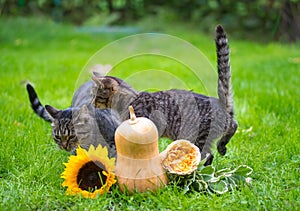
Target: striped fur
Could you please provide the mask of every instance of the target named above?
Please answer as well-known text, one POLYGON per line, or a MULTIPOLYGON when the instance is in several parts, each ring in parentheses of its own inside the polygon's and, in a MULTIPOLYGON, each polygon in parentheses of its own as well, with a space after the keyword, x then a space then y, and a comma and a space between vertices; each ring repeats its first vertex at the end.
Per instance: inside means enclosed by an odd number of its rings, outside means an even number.
POLYGON ((43 106, 40 102, 34 88, 29 84, 27 84, 27 89, 31 105, 32 108, 37 115, 46 121, 51 122, 52 128, 52 135, 54 140, 61 149, 74 152, 78 145, 88 150, 90 145, 98 146, 100 144, 107 147, 110 156, 116 156, 116 151, 114 141, 114 133, 117 127, 121 122, 118 114, 111 109, 98 109, 89 105, 91 98, 90 94, 93 83, 94 82, 90 81, 82 85, 76 92, 72 100, 72 106, 66 109, 60 110, 49 105, 43 106))
POLYGON ((215 40, 217 52, 218 74, 218 95, 220 103, 222 103, 226 108, 227 112, 233 116, 234 114, 233 103, 233 99, 231 89, 231 81, 230 60, 229 55, 230 53, 228 43, 228 38, 227 40, 226 34, 222 26, 218 25, 216 28, 216 40, 215 40))
POLYGON ((128 108, 133 100, 138 96, 138 92, 132 88, 129 84, 126 83, 122 80, 116 77, 110 76, 103 76, 96 72, 93 72, 94 76, 91 78, 94 82, 94 86, 91 90, 92 97, 90 102, 94 107, 102 109, 105 108, 111 108, 117 110, 122 120, 126 120, 128 117, 128 108))
POLYGON ((51 119, 47 112, 45 108, 40 101, 37 95, 37 94, 34 89, 31 85, 32 84, 27 84, 26 86, 29 98, 31 105, 32 108, 35 113, 40 117, 46 121, 51 122, 51 119))
MULTIPOLYGON (((138 117, 142 116, 150 119, 156 124, 160 136, 168 137, 173 140, 186 139, 192 142, 200 148, 202 159, 208 155, 205 165, 211 165, 213 158, 211 151, 211 147, 214 140, 220 139, 217 145, 218 152, 223 156, 226 152, 226 145, 234 134, 237 127, 237 123, 234 119, 233 102, 230 84, 231 76, 229 58, 229 48, 225 32, 221 26, 216 26, 216 42, 218 62, 218 91, 219 99, 183 90, 170 90, 151 93, 136 91, 122 80, 110 77, 111 80, 115 80, 114 84, 118 84, 118 86, 113 88, 114 92, 109 89, 113 85, 101 83, 104 78, 94 75, 93 79, 96 85, 92 90, 94 97, 93 105, 97 107, 97 99, 101 94, 101 100, 106 97, 106 101, 112 102, 110 107, 116 109, 124 120, 128 118, 128 105, 132 105, 138 117), (105 91, 106 95, 102 95, 105 91)), ((101 108, 108 106, 101 104, 101 108)))

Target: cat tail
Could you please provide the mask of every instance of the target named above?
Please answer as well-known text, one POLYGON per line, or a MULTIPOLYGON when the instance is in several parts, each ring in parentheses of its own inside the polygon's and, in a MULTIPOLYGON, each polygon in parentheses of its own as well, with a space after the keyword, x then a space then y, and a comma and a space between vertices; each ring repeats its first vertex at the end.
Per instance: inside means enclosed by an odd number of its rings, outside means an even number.
POLYGON ((41 103, 39 100, 37 95, 33 87, 28 83, 26 86, 29 97, 30 102, 33 110, 37 115, 46 121, 51 122, 51 119, 45 108, 41 103))
POLYGON ((234 115, 233 99, 233 95, 231 89, 231 75, 230 60, 229 56, 230 52, 228 42, 225 31, 221 25, 216 26, 216 36, 215 40, 217 52, 218 68, 218 90, 219 102, 224 105, 228 113, 232 116, 234 115))

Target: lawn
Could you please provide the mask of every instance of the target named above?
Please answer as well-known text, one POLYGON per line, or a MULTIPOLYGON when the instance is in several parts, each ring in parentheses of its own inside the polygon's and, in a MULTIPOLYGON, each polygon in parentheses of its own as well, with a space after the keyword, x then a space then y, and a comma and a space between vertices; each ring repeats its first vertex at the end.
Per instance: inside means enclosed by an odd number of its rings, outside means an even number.
MULTIPOLYGON (((194 192, 185 194, 177 187, 168 186, 154 194, 150 193, 131 195, 124 195, 116 187, 108 194, 93 200, 65 195, 65 189, 60 185, 63 181, 60 176, 64 169, 63 163, 68 160, 69 153, 58 149, 51 136, 51 128, 49 123, 43 121, 34 114, 30 107, 24 84, 28 81, 33 83, 42 102, 62 109, 69 106, 78 80, 82 76, 81 71, 93 55, 104 46, 114 41, 129 35, 129 31, 115 31, 111 33, 100 33, 78 30, 76 27, 62 24, 55 24, 45 19, 0 19, 0 66, 1 70, 0 115, 0 191, 1 197, 0 210, 152 210, 156 209, 169 210, 300 210, 300 146, 299 142, 300 94, 300 44, 257 43, 252 41, 237 40, 229 33, 231 52, 232 78, 236 115, 239 125, 239 130, 231 140, 226 156, 222 157, 216 152, 213 164, 217 169, 232 168, 245 164, 253 168, 251 187, 242 187, 237 191, 220 195, 210 195, 194 192)), ((127 78, 134 87, 140 90, 184 87, 199 92, 205 91, 190 71, 186 71, 187 67, 174 60, 150 55, 139 59, 134 57, 120 63, 111 74, 123 78, 127 78), (143 74, 134 74, 139 70, 148 70, 152 68, 162 69, 170 72, 149 80, 149 70, 143 74)), ((208 68, 215 68, 216 61, 214 39, 212 26, 211 35, 205 35, 194 29, 178 25, 174 27, 165 27, 162 32, 176 36, 193 44, 205 54, 214 67, 204 66, 208 68)), ((216 87, 217 82, 215 78, 208 82, 216 87)), ((140 28, 140 32, 147 32, 146 28, 140 28)), ((112 51, 108 57, 114 57, 112 51)), ((210 86, 207 91, 212 92, 210 86)))

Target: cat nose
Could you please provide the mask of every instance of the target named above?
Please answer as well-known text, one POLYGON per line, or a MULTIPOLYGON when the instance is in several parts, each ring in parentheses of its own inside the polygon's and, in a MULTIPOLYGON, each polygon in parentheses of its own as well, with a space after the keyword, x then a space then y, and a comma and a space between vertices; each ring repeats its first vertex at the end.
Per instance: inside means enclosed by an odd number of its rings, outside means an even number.
POLYGON ((69 143, 69 141, 64 138, 63 137, 62 146, 63 148, 68 151, 70 150, 69 143))
POLYGON ((66 149, 67 149, 68 144, 66 143, 68 142, 63 142, 62 145, 63 148, 66 149))

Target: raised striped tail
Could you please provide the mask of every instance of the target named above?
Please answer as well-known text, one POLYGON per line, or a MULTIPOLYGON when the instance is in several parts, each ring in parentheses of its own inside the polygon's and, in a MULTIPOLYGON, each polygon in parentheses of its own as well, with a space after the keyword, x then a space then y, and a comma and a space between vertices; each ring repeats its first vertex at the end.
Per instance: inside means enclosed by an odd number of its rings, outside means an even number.
POLYGON ((37 95, 33 87, 29 84, 26 85, 26 86, 29 97, 30 102, 33 110, 37 115, 46 121, 51 122, 51 119, 45 108, 41 103, 39 100, 37 95))
POLYGON ((234 115, 233 100, 233 98, 231 90, 231 77, 230 64, 230 60, 229 56, 230 52, 228 42, 225 31, 221 25, 216 26, 216 40, 215 38, 217 52, 218 68, 218 90, 219 102, 224 105, 228 113, 232 116, 234 115))

